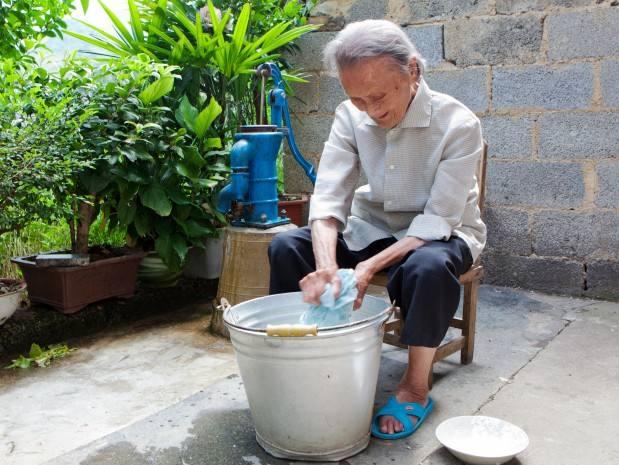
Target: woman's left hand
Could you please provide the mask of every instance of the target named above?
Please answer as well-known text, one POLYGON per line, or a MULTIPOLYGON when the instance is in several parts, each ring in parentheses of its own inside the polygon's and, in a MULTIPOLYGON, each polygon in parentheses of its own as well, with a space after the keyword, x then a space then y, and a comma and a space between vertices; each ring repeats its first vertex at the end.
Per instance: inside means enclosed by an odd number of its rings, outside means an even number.
POLYGON ((360 308, 361 306, 368 287, 372 278, 374 274, 366 262, 361 262, 356 265, 354 272, 357 284, 358 293, 352 309, 356 310, 360 308))

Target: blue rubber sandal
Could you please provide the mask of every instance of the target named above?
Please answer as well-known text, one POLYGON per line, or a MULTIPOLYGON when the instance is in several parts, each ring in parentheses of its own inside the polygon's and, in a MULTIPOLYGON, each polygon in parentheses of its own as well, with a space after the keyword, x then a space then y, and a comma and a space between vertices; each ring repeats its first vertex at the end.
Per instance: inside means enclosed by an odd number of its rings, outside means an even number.
POLYGON ((378 438, 390 440, 403 438, 412 435, 420 426, 433 409, 434 401, 428 397, 428 402, 425 408, 417 403, 398 402, 395 396, 391 396, 388 401, 376 414, 372 422, 371 431, 372 435, 378 438), (391 434, 380 432, 379 419, 384 416, 392 416, 402 423, 404 428, 403 431, 391 434), (411 415, 417 418, 417 422, 414 425, 409 417, 411 415))

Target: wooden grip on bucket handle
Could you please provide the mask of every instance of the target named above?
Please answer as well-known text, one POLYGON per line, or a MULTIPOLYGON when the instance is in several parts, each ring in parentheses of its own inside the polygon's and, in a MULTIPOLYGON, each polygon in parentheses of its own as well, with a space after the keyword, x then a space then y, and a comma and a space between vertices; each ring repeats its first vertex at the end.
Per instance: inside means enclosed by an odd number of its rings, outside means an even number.
POLYGON ((317 325, 287 324, 282 324, 280 325, 267 325, 266 332, 268 336, 292 337, 317 336, 317 325))

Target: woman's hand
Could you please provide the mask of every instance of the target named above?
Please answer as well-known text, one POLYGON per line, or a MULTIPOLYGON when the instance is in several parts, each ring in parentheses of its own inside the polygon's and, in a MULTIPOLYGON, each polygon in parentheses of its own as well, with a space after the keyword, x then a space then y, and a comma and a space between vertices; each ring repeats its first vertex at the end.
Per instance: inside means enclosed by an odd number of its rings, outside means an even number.
POLYGON ((357 283, 358 294, 353 306, 353 310, 358 310, 361 306, 368 287, 371 280, 374 275, 373 271, 367 262, 359 262, 355 268, 355 276, 357 283))
POLYGON ((318 305, 320 304, 320 297, 323 293, 327 284, 331 283, 333 287, 334 297, 338 298, 341 290, 341 281, 337 274, 337 267, 330 267, 317 270, 307 275, 299 282, 300 288, 303 294, 303 301, 307 303, 318 305))

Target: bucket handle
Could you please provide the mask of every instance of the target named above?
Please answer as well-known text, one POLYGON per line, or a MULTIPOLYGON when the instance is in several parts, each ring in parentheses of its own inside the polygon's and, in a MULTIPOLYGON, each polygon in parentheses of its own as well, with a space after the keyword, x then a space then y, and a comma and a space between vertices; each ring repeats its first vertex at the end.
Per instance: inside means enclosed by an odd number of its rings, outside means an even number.
POLYGON ((387 319, 382 323, 383 329, 387 323, 391 318, 394 314, 396 318, 397 319, 401 319, 401 310, 399 306, 396 306, 396 302, 397 301, 393 300, 389 309, 387 319))
POLYGON ((290 324, 272 325, 268 324, 266 330, 266 334, 270 337, 276 336, 283 337, 292 337, 317 336, 317 324, 310 325, 294 324, 290 324))
POLYGON ((221 297, 220 302, 220 306, 219 304, 218 309, 222 310, 223 313, 228 312, 230 315, 235 324, 239 325, 239 320, 238 316, 235 312, 231 310, 232 307, 228 300, 224 297, 221 297))

